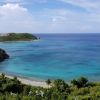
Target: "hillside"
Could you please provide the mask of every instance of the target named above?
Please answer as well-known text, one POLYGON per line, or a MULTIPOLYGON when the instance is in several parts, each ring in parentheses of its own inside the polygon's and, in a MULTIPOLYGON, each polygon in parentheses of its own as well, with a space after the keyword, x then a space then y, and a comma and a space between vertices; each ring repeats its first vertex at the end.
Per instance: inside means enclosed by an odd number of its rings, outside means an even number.
POLYGON ((8 33, 4 35, 1 35, 0 38, 0 42, 7 41, 26 41, 33 40, 37 40, 38 38, 32 34, 26 33, 8 33))

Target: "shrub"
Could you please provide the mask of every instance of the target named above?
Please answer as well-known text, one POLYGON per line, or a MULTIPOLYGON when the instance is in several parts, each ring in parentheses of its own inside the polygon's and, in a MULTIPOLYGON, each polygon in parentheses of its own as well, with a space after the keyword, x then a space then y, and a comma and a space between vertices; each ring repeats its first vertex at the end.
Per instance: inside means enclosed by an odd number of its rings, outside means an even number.
POLYGON ((74 84, 72 85, 79 87, 77 88, 86 87, 88 83, 88 79, 84 77, 80 77, 80 78, 76 80, 77 79, 73 79, 71 82, 71 84, 74 84))

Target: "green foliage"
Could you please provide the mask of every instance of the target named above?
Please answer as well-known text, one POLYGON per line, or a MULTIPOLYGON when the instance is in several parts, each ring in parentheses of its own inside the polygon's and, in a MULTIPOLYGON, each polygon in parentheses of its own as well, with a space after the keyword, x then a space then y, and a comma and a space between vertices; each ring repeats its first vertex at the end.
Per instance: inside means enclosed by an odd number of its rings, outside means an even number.
POLYGON ((88 84, 88 79, 84 77, 80 77, 80 78, 76 80, 77 79, 73 79, 71 82, 71 84, 74 84, 72 85, 79 87, 77 88, 86 87, 88 84))
POLYGON ((69 93, 70 92, 69 87, 67 83, 64 82, 66 81, 59 79, 55 80, 54 79, 53 86, 54 87, 56 91, 61 92, 68 92, 69 93))
POLYGON ((2 80, 3 79, 5 79, 5 74, 3 72, 1 75, 2 80))
POLYGON ((18 77, 15 77, 12 79, 7 78, 3 73, 1 76, 0 74, 0 100, 100 100, 100 84, 99 82, 95 83, 97 82, 88 82, 88 80, 86 78, 82 77, 76 80, 77 79, 75 79, 70 82, 74 85, 73 86, 69 84, 69 85, 63 80, 59 79, 55 80, 52 82, 49 80, 47 80, 48 85, 49 84, 51 84, 53 85, 49 88, 44 88, 31 86, 22 84, 17 78, 18 77), (79 84, 76 84, 77 83, 79 84))
POLYGON ((32 40, 36 40, 37 38, 37 37, 31 34, 27 33, 9 33, 3 36, 0 36, 0 40, 1 42, 6 41, 21 41, 32 40))
POLYGON ((48 85, 48 88, 51 84, 52 83, 50 79, 46 80, 46 84, 48 85))
POLYGON ((31 86, 25 85, 23 89, 23 93, 24 95, 28 95, 31 89, 31 86))

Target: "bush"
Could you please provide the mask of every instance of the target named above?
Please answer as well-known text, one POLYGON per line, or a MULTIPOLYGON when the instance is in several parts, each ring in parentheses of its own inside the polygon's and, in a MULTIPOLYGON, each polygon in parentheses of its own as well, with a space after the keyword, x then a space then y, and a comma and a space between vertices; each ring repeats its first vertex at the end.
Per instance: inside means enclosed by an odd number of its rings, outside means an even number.
POLYGON ((54 80, 53 85, 54 88, 59 92, 65 92, 65 91, 69 93, 70 91, 68 84, 63 81, 65 80, 58 79, 56 80, 54 80))
POLYGON ((88 84, 88 79, 84 77, 80 77, 80 78, 76 80, 77 79, 73 79, 71 82, 71 84, 74 84, 72 85, 79 87, 77 88, 86 87, 88 84))
POLYGON ((33 87, 35 86, 24 85, 19 81, 18 81, 17 77, 15 77, 12 79, 6 78, 5 76, 5 78, 0 76, 0 85, 1 83, 0 88, 0 100, 100 100, 100 84, 98 83, 93 83, 93 85, 92 85, 84 78, 80 78, 76 80, 72 80, 73 86, 71 85, 69 86, 64 80, 58 79, 53 82, 53 86, 49 88, 33 87), (78 85, 81 86, 80 88, 75 87, 78 85), (83 85, 79 85, 80 83, 83 85), (77 83, 79 84, 76 84, 77 83))
POLYGON ((31 86, 25 85, 23 89, 23 93, 24 95, 28 95, 31 89, 31 86))

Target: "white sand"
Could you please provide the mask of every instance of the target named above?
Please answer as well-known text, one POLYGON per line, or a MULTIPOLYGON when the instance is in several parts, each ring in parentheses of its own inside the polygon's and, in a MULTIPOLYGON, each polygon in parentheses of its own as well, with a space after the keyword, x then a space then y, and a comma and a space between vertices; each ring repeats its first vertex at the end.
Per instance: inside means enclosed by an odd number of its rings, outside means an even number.
MULTIPOLYGON (((22 82, 21 83, 28 85, 35 86, 39 87, 37 86, 41 87, 46 88, 49 86, 45 83, 47 82, 41 81, 32 80, 20 77, 17 77, 18 80, 22 82)), ((8 75, 6 74, 5 76, 11 79, 15 77, 14 76, 8 75)), ((0 74, 1 74, 1 73, 0 72, 0 74)))

